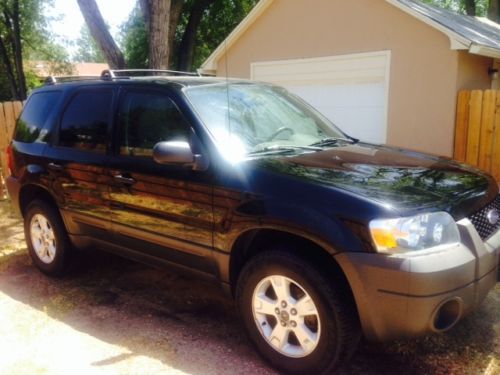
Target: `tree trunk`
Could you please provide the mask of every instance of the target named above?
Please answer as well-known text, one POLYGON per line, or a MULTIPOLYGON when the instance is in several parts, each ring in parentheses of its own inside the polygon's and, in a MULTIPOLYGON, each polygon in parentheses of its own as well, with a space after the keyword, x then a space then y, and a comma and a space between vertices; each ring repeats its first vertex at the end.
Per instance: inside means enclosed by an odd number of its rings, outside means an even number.
POLYGON ((169 31, 168 39, 169 53, 169 66, 172 67, 173 54, 174 48, 175 35, 177 27, 183 8, 184 4, 184 0, 171 0, 171 8, 170 12, 169 31))
POLYGON ((3 64, 6 68, 6 72, 7 76, 12 97, 12 99, 16 99, 19 100, 18 93, 17 85, 13 68, 11 62, 9 58, 8 52, 4 42, 0 35, 0 55, 2 58, 3 64))
POLYGON ((488 18, 497 23, 500 23, 500 0, 491 0, 489 1, 488 14, 488 18))
POLYGON ((180 70, 189 71, 192 69, 197 31, 203 16, 203 14, 207 8, 212 2, 211 0, 197 0, 194 4, 191 10, 188 22, 181 41, 178 54, 178 66, 180 70))
POLYGON ((20 100, 24 101, 27 97, 27 90, 25 77, 24 73, 23 60, 21 38, 21 34, 19 14, 19 0, 14 0, 13 7, 13 14, 12 18, 13 26, 13 40, 14 60, 15 62, 18 80, 18 89, 20 100))
POLYGON ((121 69, 125 68, 125 61, 122 53, 116 44, 107 27, 96 3, 95 0, 77 0, 79 7, 92 36, 98 45, 105 57, 107 62, 111 69, 121 69))
POLYGON ((148 9, 144 14, 149 30, 149 67, 152 69, 169 69, 169 40, 171 1, 169 0, 146 0, 148 4, 148 9))
POLYGON ((470 16, 475 16, 476 14, 476 5, 475 0, 465 0, 465 2, 466 14, 470 16))

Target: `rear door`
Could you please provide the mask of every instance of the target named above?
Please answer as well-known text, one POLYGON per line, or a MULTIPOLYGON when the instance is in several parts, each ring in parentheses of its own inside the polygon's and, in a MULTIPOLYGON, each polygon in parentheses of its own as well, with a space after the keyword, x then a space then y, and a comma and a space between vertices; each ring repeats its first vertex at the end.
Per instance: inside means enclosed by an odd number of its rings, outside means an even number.
POLYGON ((132 255, 146 261, 154 259, 189 267, 208 273, 213 273, 213 267, 211 262, 213 217, 212 212, 212 183, 209 171, 194 171, 188 167, 169 165, 160 165, 153 160, 152 153, 154 145, 160 141, 177 140, 190 140, 193 135, 193 130, 168 91, 151 91, 151 89, 127 89, 121 93, 120 98, 115 136, 115 154, 110 165, 111 182, 110 195, 112 211, 112 227, 117 243, 132 250, 132 255))
POLYGON ((59 195, 63 202, 61 209, 70 233, 75 234, 84 234, 96 238, 105 239, 109 236, 110 222, 110 216, 108 186, 110 182, 106 169, 107 154, 114 102, 114 89, 110 87, 82 87, 73 92, 67 99, 62 113, 59 119, 59 130, 54 143, 46 151, 47 169, 52 180, 53 188, 59 195))

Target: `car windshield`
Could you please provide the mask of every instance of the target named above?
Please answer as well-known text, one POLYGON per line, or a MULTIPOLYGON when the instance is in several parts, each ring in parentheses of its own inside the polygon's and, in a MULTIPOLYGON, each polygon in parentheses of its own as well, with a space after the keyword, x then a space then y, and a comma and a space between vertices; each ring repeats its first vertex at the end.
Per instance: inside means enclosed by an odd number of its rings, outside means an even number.
POLYGON ((309 150, 314 149, 313 145, 325 139, 348 138, 327 119, 300 99, 282 88, 264 84, 246 83, 229 83, 190 87, 185 90, 186 95, 226 156, 233 158, 239 158, 253 154, 281 150, 302 149, 309 150))

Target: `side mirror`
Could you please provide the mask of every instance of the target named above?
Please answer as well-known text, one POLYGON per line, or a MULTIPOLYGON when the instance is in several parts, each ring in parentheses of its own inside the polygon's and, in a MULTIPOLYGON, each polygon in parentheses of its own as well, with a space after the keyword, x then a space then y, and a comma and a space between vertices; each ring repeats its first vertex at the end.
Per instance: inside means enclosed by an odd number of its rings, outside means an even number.
POLYGON ((164 141, 156 144, 153 149, 153 158, 158 164, 175 165, 180 165, 191 166, 195 170, 205 170, 208 166, 202 155, 195 154, 194 155, 188 142, 184 141, 164 141))

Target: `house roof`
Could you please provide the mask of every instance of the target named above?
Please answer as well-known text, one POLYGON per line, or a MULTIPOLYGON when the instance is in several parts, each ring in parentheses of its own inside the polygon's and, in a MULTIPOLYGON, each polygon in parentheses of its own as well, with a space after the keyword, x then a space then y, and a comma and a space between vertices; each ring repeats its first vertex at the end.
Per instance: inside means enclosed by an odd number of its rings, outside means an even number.
MULTIPOLYGON (((385 1, 443 33, 449 37, 452 49, 467 50, 471 53, 500 59, 500 25, 492 21, 482 18, 463 15, 414 0, 385 0, 385 1)), ((251 26, 266 10, 275 0, 261 0, 243 20, 216 49, 201 66, 200 71, 216 71, 218 61, 224 54, 251 26)))

